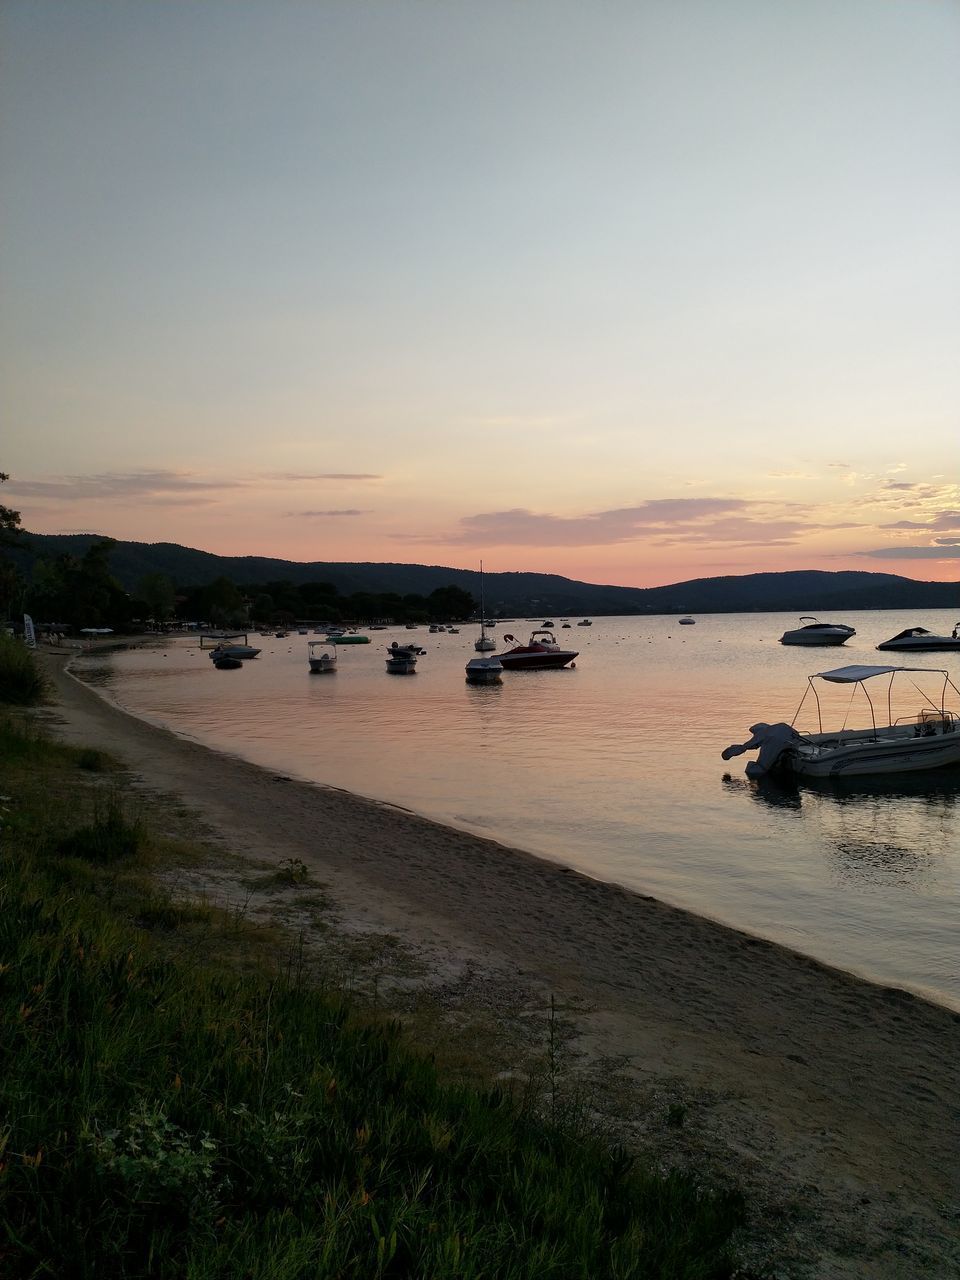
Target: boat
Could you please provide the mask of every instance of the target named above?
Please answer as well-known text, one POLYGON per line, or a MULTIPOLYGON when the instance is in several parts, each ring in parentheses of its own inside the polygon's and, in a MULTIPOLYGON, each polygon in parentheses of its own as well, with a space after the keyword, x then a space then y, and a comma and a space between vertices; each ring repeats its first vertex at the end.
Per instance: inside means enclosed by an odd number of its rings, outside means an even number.
POLYGON ((589 627, 593 625, 592 620, 588 618, 585 618, 576 624, 579 626, 584 627, 589 627))
POLYGON ((228 653, 213 657, 213 664, 216 669, 240 669, 243 665, 242 658, 230 656, 228 653))
POLYGON ((909 651, 960 650, 960 622, 954 628, 951 636, 936 635, 921 627, 916 627, 905 630, 888 640, 876 646, 878 650, 909 651))
POLYGON ((844 644, 850 637, 856 634, 855 629, 844 624, 822 623, 812 616, 800 616, 800 627, 783 632, 779 643, 786 645, 815 646, 836 646, 844 644))
POLYGON ((251 659, 257 657, 262 649, 251 646, 247 643, 248 638, 246 634, 238 633, 231 635, 222 633, 216 636, 202 636, 200 640, 200 648, 204 649, 204 639, 216 639, 217 643, 207 651, 210 657, 215 661, 219 658, 228 657, 236 659, 251 659), (242 643, 237 643, 242 639, 242 643))
POLYGON ((472 658, 466 663, 465 670, 467 682, 473 684, 496 684, 502 682, 503 665, 498 657, 494 656, 472 658))
MULTIPOLYGON (((751 738, 743 744, 732 744, 721 753, 724 761, 754 748, 759 756, 746 765, 747 776, 757 778, 771 772, 834 779, 856 776, 910 773, 960 763, 960 692, 945 669, 852 665, 808 676, 808 685, 792 723, 757 724, 750 727, 751 738), (864 728, 847 728, 846 717, 840 729, 824 732, 819 682, 859 686, 869 710, 869 723, 864 728), (818 733, 802 733, 795 727, 810 693, 816 702, 818 733), (866 683, 886 676, 886 719, 879 718, 866 683), (893 693, 896 684, 901 705, 905 694, 913 699, 911 713, 894 717, 893 693), (958 710, 946 708, 948 689, 956 696, 958 710), (927 692, 914 677, 923 677, 928 690, 939 684, 939 691, 927 692)), ((847 716, 859 690, 855 689, 847 705, 847 716)))
POLYGON ((387 648, 386 669, 388 673, 397 674, 410 674, 415 673, 418 655, 424 652, 418 645, 408 645, 402 646, 394 642, 387 648))
POLYGON ((452 626, 447 626, 447 634, 452 635, 459 635, 459 628, 452 626))
POLYGON ((561 629, 571 629, 571 623, 567 621, 562 623, 561 629))
POLYGON ((544 620, 541 625, 541 629, 546 630, 552 632, 555 628, 555 623, 551 620, 544 620))
POLYGON ((335 651, 331 653, 326 650, 327 640, 316 640, 308 642, 308 662, 311 673, 331 673, 337 670, 337 659, 335 651))
POLYGON ((298 628, 298 635, 308 635, 308 628, 303 628, 298 628))
POLYGON ((480 564, 480 636, 474 643, 475 652, 492 652, 497 648, 496 641, 491 637, 487 636, 484 606, 484 588, 483 563, 481 559, 480 564))
POLYGON ((678 625, 695 625, 695 619, 689 616, 686 616, 679 619, 678 625))
POLYGON ((370 636, 353 631, 342 631, 340 632, 328 632, 327 636, 327 640, 338 645, 351 644, 370 644, 370 636))
POLYGON ((550 631, 541 628, 533 631, 527 644, 521 646, 511 634, 504 635, 505 641, 513 643, 515 647, 507 652, 497 655, 503 668, 509 670, 539 669, 564 667, 578 657, 578 651, 561 648, 550 631))

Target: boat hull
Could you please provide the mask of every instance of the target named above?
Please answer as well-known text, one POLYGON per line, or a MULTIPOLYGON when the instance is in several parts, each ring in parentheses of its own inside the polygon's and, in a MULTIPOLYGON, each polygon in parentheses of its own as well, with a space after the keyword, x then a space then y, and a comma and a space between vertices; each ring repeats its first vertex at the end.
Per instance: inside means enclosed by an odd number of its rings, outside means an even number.
POLYGON ((815 748, 811 752, 802 747, 785 753, 777 763, 777 769, 800 776, 825 778, 892 775, 940 768, 960 763, 960 729, 941 735, 922 736, 904 740, 879 739, 869 742, 852 742, 828 751, 815 748))
POLYGON ((824 632, 814 636, 788 632, 781 637, 780 644, 807 647, 835 647, 845 644, 851 633, 837 633, 833 634, 824 632))
POLYGON ((899 642, 894 641, 882 643, 876 646, 877 650, 884 651, 907 652, 917 652, 960 651, 960 640, 949 637, 931 637, 929 641, 925 643, 921 640, 914 640, 899 642))
POLYGON ((500 665, 506 670, 529 670, 565 667, 579 655, 574 651, 565 651, 553 652, 545 651, 538 653, 526 653, 504 654, 499 656, 500 665))

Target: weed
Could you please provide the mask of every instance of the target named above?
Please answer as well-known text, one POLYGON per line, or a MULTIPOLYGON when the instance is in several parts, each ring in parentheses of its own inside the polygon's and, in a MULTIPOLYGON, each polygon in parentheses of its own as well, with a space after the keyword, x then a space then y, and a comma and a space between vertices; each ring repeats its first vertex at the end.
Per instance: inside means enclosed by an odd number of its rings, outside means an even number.
POLYGON ((105 801, 98 798, 94 804, 93 821, 75 830, 57 842, 57 852, 66 857, 76 857, 99 863, 107 863, 129 858, 137 854, 143 842, 144 834, 142 824, 136 820, 132 822, 127 819, 122 801, 118 793, 112 793, 105 801))

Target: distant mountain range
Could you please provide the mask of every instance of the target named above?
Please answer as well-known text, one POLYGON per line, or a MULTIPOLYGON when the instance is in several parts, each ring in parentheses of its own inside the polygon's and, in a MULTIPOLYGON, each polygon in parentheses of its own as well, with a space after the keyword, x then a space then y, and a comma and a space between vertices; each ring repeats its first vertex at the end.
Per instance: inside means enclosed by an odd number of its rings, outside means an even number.
MULTIPOLYGON (((918 581, 890 574, 861 571, 828 572, 808 570, 703 578, 647 589, 585 583, 555 575, 519 572, 484 574, 487 612, 502 616, 640 614, 772 611, 837 613, 846 610, 882 608, 956 608, 960 618, 960 584, 918 581)), ((435 589, 453 584, 479 597, 479 572, 442 566, 361 562, 301 562, 254 556, 228 557, 170 543, 117 542, 110 559, 111 571, 130 593, 147 573, 166 573, 180 589, 204 585, 224 576, 241 587, 275 581, 332 583, 343 596, 359 592, 429 595, 435 589)), ((11 554, 27 575, 38 556, 53 558, 65 552, 80 557, 99 536, 90 534, 50 535, 25 533, 25 545, 11 554)))

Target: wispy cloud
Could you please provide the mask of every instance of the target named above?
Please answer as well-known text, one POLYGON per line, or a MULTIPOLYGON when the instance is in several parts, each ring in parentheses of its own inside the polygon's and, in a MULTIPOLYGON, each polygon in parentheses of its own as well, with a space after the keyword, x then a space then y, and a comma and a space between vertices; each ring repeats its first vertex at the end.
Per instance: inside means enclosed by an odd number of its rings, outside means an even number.
POLYGON ((860 556, 883 559, 936 559, 940 560, 960 558, 960 544, 952 544, 945 546, 936 545, 930 546, 894 546, 861 551, 853 553, 860 556))
POLYGON ((201 497, 223 490, 233 490, 244 487, 241 481, 218 478, 206 479, 189 472, 158 470, 145 470, 132 472, 111 472, 92 475, 72 475, 49 480, 10 480, 9 489, 11 493, 21 496, 69 502, 97 499, 134 500, 141 502, 176 504, 215 500, 201 497))
POLYGON ((383 480, 383 475, 368 473, 313 473, 286 472, 272 474, 269 478, 283 481, 294 482, 354 481, 361 482, 383 480))
POLYGON ((370 513, 360 509, 332 509, 330 510, 315 510, 291 511, 284 513, 286 517, 297 518, 355 517, 370 513))
POLYGON ((412 534, 393 535, 400 541, 419 542, 437 541, 462 545, 566 546, 577 547, 618 544, 647 540, 658 546, 721 543, 746 547, 762 545, 790 545, 805 534, 824 529, 859 527, 848 523, 824 525, 811 516, 809 509, 798 504, 750 501, 745 499, 704 497, 649 500, 631 507, 589 513, 578 516, 560 516, 517 508, 462 517, 458 530, 432 539, 412 534))

